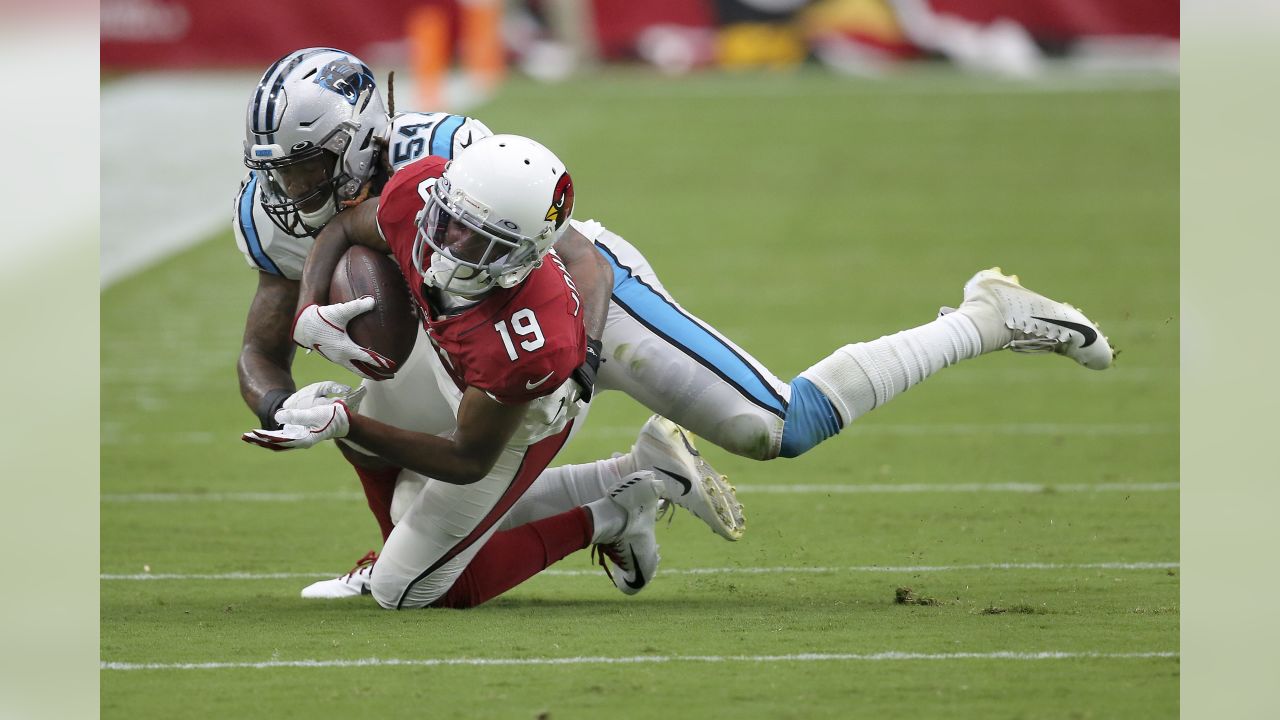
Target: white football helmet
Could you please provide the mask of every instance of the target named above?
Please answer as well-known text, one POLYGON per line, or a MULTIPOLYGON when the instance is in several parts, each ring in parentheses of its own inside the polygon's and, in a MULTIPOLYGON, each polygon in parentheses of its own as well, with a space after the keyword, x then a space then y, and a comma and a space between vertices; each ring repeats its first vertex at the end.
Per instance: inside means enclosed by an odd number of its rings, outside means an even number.
POLYGON ((573 211, 574 187, 564 164, 552 152, 532 139, 514 135, 496 135, 476 141, 447 165, 442 177, 433 184, 420 220, 413 253, 415 266, 427 285, 463 297, 479 295, 495 287, 510 288, 522 282, 537 266, 565 229, 573 211))
POLYGON ((386 135, 389 119, 370 69, 354 55, 332 48, 303 48, 278 60, 265 71, 247 107, 244 164, 258 174, 265 211, 282 230, 298 238, 316 233, 342 208, 341 201, 355 199, 379 166, 379 140, 386 135))

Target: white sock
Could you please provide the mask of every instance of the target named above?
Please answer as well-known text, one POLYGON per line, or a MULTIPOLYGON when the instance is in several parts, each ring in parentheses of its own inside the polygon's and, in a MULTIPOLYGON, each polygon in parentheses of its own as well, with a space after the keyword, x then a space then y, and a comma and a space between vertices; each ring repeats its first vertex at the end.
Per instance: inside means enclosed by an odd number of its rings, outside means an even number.
POLYGON ((607 496, 608 490, 621 481, 624 476, 633 471, 630 454, 620 457, 583 464, 561 466, 545 470, 515 504, 499 526, 499 530, 506 530, 561 513, 607 496))
POLYGON ((937 371, 963 360, 979 356, 982 349, 981 337, 976 326, 970 318, 959 313, 951 313, 925 325, 896 333, 870 342, 847 345, 803 372, 801 376, 814 383, 835 406, 845 425, 885 403, 937 371))
POLYGON ((587 510, 592 514, 593 522, 593 534, 591 542, 596 543, 612 541, 620 535, 625 528, 628 515, 624 509, 610 498, 606 496, 586 504, 587 510))

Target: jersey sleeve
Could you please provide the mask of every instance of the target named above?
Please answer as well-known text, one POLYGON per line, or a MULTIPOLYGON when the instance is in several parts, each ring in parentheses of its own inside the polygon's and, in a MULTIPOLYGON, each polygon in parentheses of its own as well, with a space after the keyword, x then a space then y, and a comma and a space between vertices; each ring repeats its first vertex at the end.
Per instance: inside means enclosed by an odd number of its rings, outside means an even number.
POLYGON ((403 260, 409 257, 416 236, 419 214, 425 206, 427 193, 435 179, 440 178, 447 160, 439 157, 426 157, 407 166, 392 176, 379 197, 379 204, 376 217, 379 231, 402 266, 403 260))
POLYGON ((547 263, 526 281, 537 280, 532 287, 527 287, 468 334, 466 346, 467 383, 487 392, 500 402, 509 404, 526 403, 554 393, 585 360, 586 338, 579 303, 571 297, 554 265, 547 263))
POLYGON ((294 280, 300 280, 303 266, 313 241, 311 237, 295 238, 280 230, 262 208, 257 174, 250 173, 245 179, 236 195, 233 210, 233 231, 237 245, 244 256, 249 266, 260 271, 294 280))

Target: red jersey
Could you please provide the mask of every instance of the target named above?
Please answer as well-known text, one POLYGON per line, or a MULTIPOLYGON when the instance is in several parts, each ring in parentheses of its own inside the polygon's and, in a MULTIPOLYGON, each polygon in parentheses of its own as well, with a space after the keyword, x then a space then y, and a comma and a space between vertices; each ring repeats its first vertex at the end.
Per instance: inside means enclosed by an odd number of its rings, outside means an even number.
POLYGON ((376 220, 421 311, 425 330, 441 354, 445 366, 460 389, 474 385, 504 403, 525 403, 550 394, 561 386, 585 360, 586 338, 580 299, 564 266, 553 252, 516 287, 493 289, 477 303, 446 317, 429 303, 422 277, 413 265, 412 251, 418 228, 418 218, 434 180, 442 176, 447 160, 430 156, 399 169, 381 192, 376 220))

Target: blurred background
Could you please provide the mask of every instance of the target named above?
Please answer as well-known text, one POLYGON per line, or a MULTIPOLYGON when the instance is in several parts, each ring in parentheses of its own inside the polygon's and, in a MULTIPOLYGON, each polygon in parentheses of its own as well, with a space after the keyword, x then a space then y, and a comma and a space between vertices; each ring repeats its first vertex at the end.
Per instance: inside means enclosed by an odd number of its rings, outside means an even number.
MULTIPOLYGON (((919 92, 947 93, 983 77, 988 89, 1011 85, 1030 89, 1177 86, 1179 7, 1175 0, 651 0, 641 3, 624 0, 387 0, 363 5, 357 13, 341 0, 261 3, 256 0, 102 0, 101 7, 102 122, 103 246, 101 277, 104 287, 176 250, 202 240, 228 219, 226 206, 208 199, 227 195, 243 172, 238 162, 243 107, 261 71, 275 59, 299 47, 327 45, 353 52, 374 68, 381 84, 394 69, 396 106, 403 110, 470 112, 501 96, 505 88, 547 84, 542 96, 573 99, 576 81, 627 83, 649 75, 648 93, 690 86, 684 80, 728 75, 783 88, 787 77, 821 75, 847 78, 846 88, 910 87, 919 92), (156 139, 175 152, 157 152, 156 139)), ((497 131, 534 133, 524 122, 497 131)))

